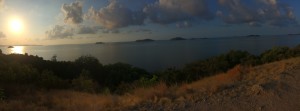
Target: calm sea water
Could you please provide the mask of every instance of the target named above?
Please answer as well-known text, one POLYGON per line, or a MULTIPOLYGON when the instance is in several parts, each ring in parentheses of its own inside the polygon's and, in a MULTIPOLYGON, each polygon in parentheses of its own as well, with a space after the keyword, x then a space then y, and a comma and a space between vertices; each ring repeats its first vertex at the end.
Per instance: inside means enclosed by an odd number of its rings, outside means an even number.
POLYGON ((176 41, 160 41, 139 43, 135 42, 117 43, 94 44, 72 45, 39 46, 15 46, 14 48, 10 49, 5 46, 0 47, 3 52, 7 54, 12 53, 27 53, 31 55, 37 55, 49 61, 53 55, 57 55, 57 59, 61 61, 73 61, 77 58, 83 55, 91 55, 98 58, 99 61, 103 64, 110 64, 120 62, 128 63, 134 66, 138 67, 143 68, 149 71, 153 71, 165 69, 169 67, 180 67, 188 63, 198 60, 204 59, 224 53, 228 52, 230 50, 245 50, 253 54, 259 54, 266 50, 276 46, 286 46, 293 47, 300 44, 300 36, 271 36, 267 37, 263 37, 249 38, 245 37, 235 38, 221 38, 192 40, 176 41))

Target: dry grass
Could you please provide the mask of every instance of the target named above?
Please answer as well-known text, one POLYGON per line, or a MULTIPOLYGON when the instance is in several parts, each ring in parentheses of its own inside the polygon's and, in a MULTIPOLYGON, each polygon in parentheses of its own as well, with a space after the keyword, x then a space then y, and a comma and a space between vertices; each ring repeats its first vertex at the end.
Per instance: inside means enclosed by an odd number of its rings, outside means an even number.
POLYGON ((129 93, 121 96, 117 95, 110 95, 94 94, 64 90, 38 91, 29 91, 22 93, 18 93, 13 97, 10 98, 6 101, 0 103, 0 111, 16 111, 20 110, 25 111, 91 111, 114 110, 121 110, 125 108, 137 106, 143 103, 159 104, 161 105, 170 104, 174 102, 194 101, 195 98, 205 94, 213 94, 240 84, 241 82, 246 81, 253 81, 247 84, 250 85, 265 84, 269 82, 280 78, 278 74, 285 71, 293 69, 294 66, 300 63, 300 58, 291 59, 282 61, 251 68, 252 67, 243 67, 239 65, 225 73, 219 74, 215 76, 205 78, 201 80, 194 82, 190 84, 184 84, 180 86, 169 87, 165 84, 161 83, 155 86, 148 88, 140 88, 136 89, 129 93))
POLYGON ((180 90, 187 90, 185 91, 191 90, 195 90, 199 92, 204 92, 213 93, 218 91, 225 87, 231 87, 229 86, 234 85, 235 82, 240 80, 241 78, 242 70, 245 70, 245 68, 239 65, 237 66, 225 73, 219 74, 215 75, 217 76, 208 77, 199 81, 197 81, 187 85, 183 85, 180 89, 179 92, 183 92, 180 90))

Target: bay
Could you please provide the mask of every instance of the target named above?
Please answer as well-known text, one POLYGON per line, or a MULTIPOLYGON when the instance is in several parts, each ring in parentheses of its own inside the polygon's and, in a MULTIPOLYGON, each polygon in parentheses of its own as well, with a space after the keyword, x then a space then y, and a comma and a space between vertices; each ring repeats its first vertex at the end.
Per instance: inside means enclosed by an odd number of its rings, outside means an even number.
POLYGON ((46 60, 50 60, 52 56, 56 55, 58 61, 73 61, 79 57, 83 55, 90 55, 95 57, 103 64, 111 64, 119 62, 127 63, 133 65, 133 66, 142 68, 152 72, 153 71, 161 70, 166 68, 175 67, 179 68, 185 65, 185 64, 215 56, 225 53, 231 50, 244 50, 257 55, 273 47, 284 46, 293 47, 300 44, 300 36, 292 36, 274 36, 252 37, 242 37, 220 38, 199 39, 193 40, 183 40, 173 41, 165 40, 149 42, 125 42, 115 43, 93 44, 64 45, 35 46, 14 46, 14 48, 7 48, 7 46, 1 46, 0 48, 4 54, 18 53, 21 54, 27 53, 30 55, 36 55, 42 57, 46 60))

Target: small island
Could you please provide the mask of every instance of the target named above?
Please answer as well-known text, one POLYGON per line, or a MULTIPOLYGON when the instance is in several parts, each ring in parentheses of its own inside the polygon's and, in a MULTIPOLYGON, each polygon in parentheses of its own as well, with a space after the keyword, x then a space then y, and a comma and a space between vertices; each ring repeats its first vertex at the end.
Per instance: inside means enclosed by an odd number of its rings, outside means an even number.
POLYGON ((137 40, 134 42, 152 42, 156 40, 151 39, 143 39, 141 40, 137 40))
POLYGON ((300 35, 300 33, 297 33, 293 34, 289 34, 287 35, 292 35, 292 36, 296 35, 300 35))
POLYGON ((206 39, 210 39, 208 38, 192 38, 189 40, 195 40, 206 39))
POLYGON ((180 37, 177 37, 169 39, 175 41, 180 40, 187 40, 187 39, 180 37))
POLYGON ((94 44, 105 44, 102 42, 97 42, 94 44))
POLYGON ((260 37, 262 35, 247 35, 249 36, 245 36, 248 37, 260 37))
POLYGON ((15 48, 12 46, 8 46, 8 48, 15 48))

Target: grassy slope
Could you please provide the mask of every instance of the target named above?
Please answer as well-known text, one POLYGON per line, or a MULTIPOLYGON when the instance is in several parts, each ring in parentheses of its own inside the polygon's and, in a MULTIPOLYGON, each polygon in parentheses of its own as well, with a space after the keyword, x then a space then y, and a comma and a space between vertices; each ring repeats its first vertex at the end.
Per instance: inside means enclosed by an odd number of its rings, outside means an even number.
POLYGON ((162 83, 156 86, 148 88, 142 88, 136 89, 130 93, 121 96, 117 95, 102 95, 63 90, 38 91, 20 87, 15 89, 14 93, 5 101, 0 103, 0 111, 13 111, 17 110, 30 111, 80 111, 118 110, 200 110, 271 110, 296 110, 300 111, 300 58, 292 58, 294 59, 285 60, 255 67, 245 67, 237 66, 226 73, 206 78, 192 83, 179 86, 168 87, 162 83))

